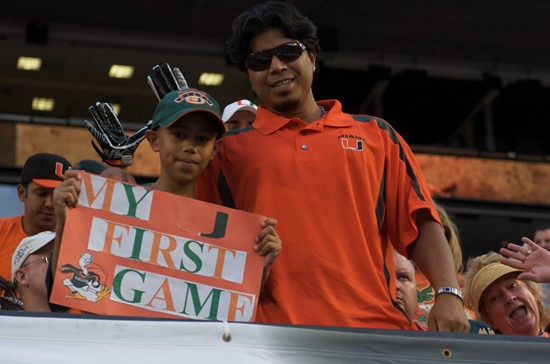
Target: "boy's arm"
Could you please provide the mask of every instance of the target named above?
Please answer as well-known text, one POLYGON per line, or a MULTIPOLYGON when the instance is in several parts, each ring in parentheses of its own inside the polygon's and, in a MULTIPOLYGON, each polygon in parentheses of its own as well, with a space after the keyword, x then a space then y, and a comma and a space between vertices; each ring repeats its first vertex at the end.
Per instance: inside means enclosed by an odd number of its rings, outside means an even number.
MULTIPOLYGON (((426 210, 419 210, 417 214, 418 237, 413 247, 412 253, 412 257, 414 261, 429 280, 436 291, 442 287, 450 287, 459 289, 453 258, 442 228, 431 216, 426 210)), ((430 331, 468 332, 469 328, 468 321, 463 306, 463 302, 459 297, 452 294, 445 293, 437 295, 434 306, 431 309, 428 321, 428 327, 430 331)))
POLYGON ((78 201, 81 189, 80 185, 81 181, 81 177, 77 170, 66 170, 64 177, 64 182, 59 185, 54 189, 53 196, 54 211, 56 216, 56 235, 54 243, 54 248, 52 258, 52 274, 55 277, 61 242, 63 234, 65 221, 68 208, 78 207, 78 201))

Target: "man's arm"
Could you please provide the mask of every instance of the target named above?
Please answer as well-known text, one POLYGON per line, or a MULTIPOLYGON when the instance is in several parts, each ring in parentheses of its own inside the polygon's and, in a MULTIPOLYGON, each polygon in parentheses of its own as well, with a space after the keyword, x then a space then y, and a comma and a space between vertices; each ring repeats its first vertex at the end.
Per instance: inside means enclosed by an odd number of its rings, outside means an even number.
MULTIPOLYGON (((417 217, 418 237, 412 249, 412 257, 415 262, 428 279, 436 291, 442 287, 450 287, 460 289, 457 281, 454 262, 450 249, 442 228, 431 216, 427 210, 418 210, 417 217)), ((448 293, 438 294, 430 312, 428 323, 429 331, 469 332, 469 324, 463 306, 462 300, 457 296, 448 293)))

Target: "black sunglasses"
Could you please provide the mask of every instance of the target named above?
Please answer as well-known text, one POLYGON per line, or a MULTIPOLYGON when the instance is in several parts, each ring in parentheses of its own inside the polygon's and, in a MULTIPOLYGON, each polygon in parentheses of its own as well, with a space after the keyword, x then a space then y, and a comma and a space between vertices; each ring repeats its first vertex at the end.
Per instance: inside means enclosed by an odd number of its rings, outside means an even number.
POLYGON ((287 63, 297 60, 301 55, 303 51, 306 51, 306 47, 300 42, 290 42, 268 50, 251 53, 246 59, 246 68, 252 71, 262 71, 268 69, 271 65, 273 54, 281 61, 287 63))

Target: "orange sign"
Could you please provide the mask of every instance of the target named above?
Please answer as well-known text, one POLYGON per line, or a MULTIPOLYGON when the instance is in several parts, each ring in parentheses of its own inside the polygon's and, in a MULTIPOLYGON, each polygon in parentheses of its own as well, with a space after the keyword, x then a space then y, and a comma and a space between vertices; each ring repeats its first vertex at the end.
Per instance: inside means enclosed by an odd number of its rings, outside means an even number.
POLYGON ((265 218, 259 215, 231 209, 144 187, 123 183, 82 172, 82 190, 77 208, 70 209, 66 220, 51 302, 85 311, 99 314, 237 321, 254 321, 263 270, 263 258, 253 250, 255 239, 261 228, 260 224, 265 218))

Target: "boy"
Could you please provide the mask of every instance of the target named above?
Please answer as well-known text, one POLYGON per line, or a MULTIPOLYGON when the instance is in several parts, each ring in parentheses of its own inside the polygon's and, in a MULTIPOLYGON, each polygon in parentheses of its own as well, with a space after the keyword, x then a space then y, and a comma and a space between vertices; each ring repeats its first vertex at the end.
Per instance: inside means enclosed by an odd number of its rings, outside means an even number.
MULTIPOLYGON (((188 88, 183 90, 173 91, 165 95, 160 101, 154 114, 150 129, 146 131, 146 137, 152 149, 160 155, 161 171, 158 180, 151 185, 152 188, 187 197, 195 198, 195 186, 198 178, 218 150, 219 138, 224 134, 225 129, 218 103, 208 94, 199 90, 188 88)), ((67 171, 64 182, 54 191, 54 209, 59 222, 52 261, 56 268, 67 207, 76 207, 78 203, 78 197, 80 193, 80 177, 76 171, 67 171)), ((271 267, 282 249, 282 244, 277 233, 274 228, 277 223, 275 219, 268 218, 262 224, 262 229, 256 239, 256 244, 254 248, 260 255, 265 257, 262 286, 268 277, 271 267)))

